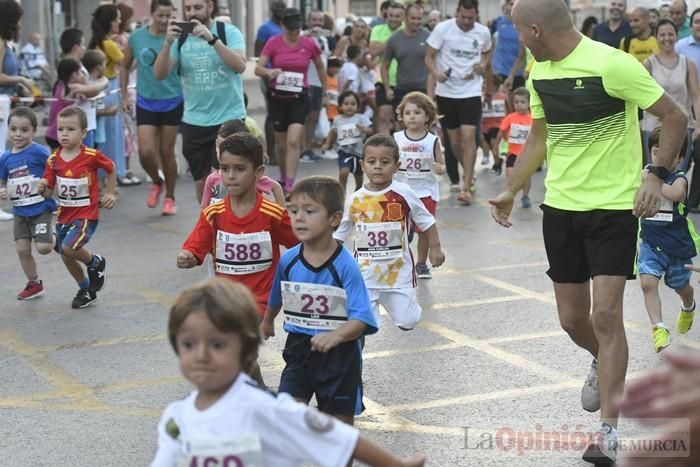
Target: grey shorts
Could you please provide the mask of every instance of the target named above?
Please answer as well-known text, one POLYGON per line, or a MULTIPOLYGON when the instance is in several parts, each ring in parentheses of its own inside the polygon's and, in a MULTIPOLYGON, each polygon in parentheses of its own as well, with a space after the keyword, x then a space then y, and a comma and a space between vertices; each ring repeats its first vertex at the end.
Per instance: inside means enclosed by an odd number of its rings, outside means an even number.
POLYGON ((18 216, 14 216, 14 237, 15 241, 21 239, 28 239, 33 240, 38 243, 52 244, 53 240, 53 230, 52 226, 53 220, 53 215, 51 211, 46 211, 39 215, 30 217, 18 216))

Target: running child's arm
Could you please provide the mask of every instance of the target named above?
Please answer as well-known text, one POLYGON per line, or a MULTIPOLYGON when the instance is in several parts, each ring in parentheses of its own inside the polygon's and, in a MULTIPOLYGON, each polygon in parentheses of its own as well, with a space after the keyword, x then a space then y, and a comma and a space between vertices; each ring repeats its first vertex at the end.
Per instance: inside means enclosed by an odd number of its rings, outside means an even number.
POLYGON ((108 172, 107 179, 107 186, 106 191, 101 197, 99 202, 101 207, 108 209, 112 209, 116 202, 116 170, 113 168, 111 172, 108 172))
POLYGON ((4 180, 0 180, 0 199, 2 199, 4 200, 8 198, 8 193, 6 187, 6 181, 4 180))
POLYGON ((410 216, 412 221, 423 230, 429 245, 429 257, 432 267, 438 267, 443 264, 445 260, 445 256, 442 251, 437 228, 436 219, 425 207, 422 201, 410 190, 403 194, 410 207, 410 216))
POLYGON ((53 191, 53 190, 49 188, 49 181, 45 178, 41 178, 37 183, 37 189, 38 193, 42 195, 43 197, 47 199, 52 197, 53 191))
POLYGON ((445 174, 445 162, 441 147, 438 139, 436 139, 434 147, 434 158, 435 162, 433 165, 433 172, 439 175, 445 174))
POLYGON ((371 121, 365 117, 363 121, 364 124, 359 123, 355 126, 367 136, 369 136, 373 134, 373 130, 371 121))
POLYGON ((200 264, 199 262, 192 252, 186 250, 182 250, 178 253, 176 263, 178 268, 183 269, 187 269, 192 268, 200 264))
POLYGON ((415 454, 407 459, 401 459, 397 457, 383 447, 371 440, 360 435, 353 454, 353 458, 362 462, 368 465, 376 466, 395 467, 421 467, 425 465, 425 455, 415 454))
POLYGON ((274 197, 276 203, 282 207, 284 207, 286 203, 285 196, 282 188, 278 181, 272 180, 271 185, 272 189, 272 193, 274 197))
POLYGON ((346 342, 350 342, 359 339, 363 334, 367 326, 364 322, 357 320, 348 320, 347 322, 335 330, 315 335, 311 339, 311 350, 325 353, 336 347, 340 344, 346 342))
POLYGON ((678 177, 671 185, 665 184, 662 187, 662 196, 665 198, 674 202, 681 202, 685 200, 687 196, 687 180, 683 177, 678 177))
POLYGON ((264 340, 265 339, 275 336, 274 325, 274 320, 281 310, 282 306, 278 305, 272 306, 268 304, 264 317, 260 324, 260 332, 264 340))
POLYGON ((191 268, 202 264, 205 256, 213 250, 214 240, 214 229, 210 220, 208 220, 206 210, 201 210, 197 223, 183 244, 181 252, 177 255, 177 268, 191 268), (194 258, 194 264, 191 264, 190 256, 194 258))
POLYGON ((429 258, 430 262, 433 267, 438 267, 442 265, 445 260, 445 256, 441 249, 441 245, 440 242, 436 222, 431 227, 424 231, 425 235, 428 240, 429 248, 429 258))
POLYGON ((336 128, 332 127, 329 132, 327 137, 326 140, 322 146, 322 149, 325 151, 329 150, 333 146, 335 142, 337 137, 337 133, 336 128))

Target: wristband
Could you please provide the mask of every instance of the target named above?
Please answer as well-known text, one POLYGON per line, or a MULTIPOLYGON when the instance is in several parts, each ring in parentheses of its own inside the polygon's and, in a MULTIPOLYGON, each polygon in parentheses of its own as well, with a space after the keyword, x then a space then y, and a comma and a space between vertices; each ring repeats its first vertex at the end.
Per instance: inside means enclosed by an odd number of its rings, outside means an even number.
POLYGON ((219 37, 215 34, 213 34, 213 36, 211 40, 209 41, 207 41, 210 46, 214 46, 215 44, 219 39, 219 37))

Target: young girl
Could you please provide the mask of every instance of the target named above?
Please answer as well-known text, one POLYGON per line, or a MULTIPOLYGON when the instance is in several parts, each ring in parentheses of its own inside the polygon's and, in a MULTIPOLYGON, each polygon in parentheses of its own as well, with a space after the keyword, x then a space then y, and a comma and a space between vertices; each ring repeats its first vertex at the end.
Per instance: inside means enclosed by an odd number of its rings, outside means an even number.
POLYGON ((183 376, 197 388, 189 396, 168 406, 158 424, 158 449, 151 467, 174 467, 178 465, 209 465, 212 461, 217 465, 263 465, 279 467, 297 466, 306 463, 322 466, 347 465, 353 457, 370 465, 393 466, 423 466, 425 457, 416 455, 406 460, 399 459, 378 445, 360 435, 356 429, 294 400, 287 393, 277 396, 255 383, 246 372, 256 361, 260 340, 256 301, 244 285, 221 279, 208 279, 183 292, 171 309, 168 326, 169 340, 178 358, 183 376))
POLYGON ((327 139, 322 148, 325 152, 334 145, 338 154, 339 176, 339 181, 344 190, 346 189, 348 175, 352 172, 355 180, 355 190, 359 189, 363 182, 363 175, 360 163, 363 142, 366 136, 372 134, 372 123, 364 114, 359 113, 360 101, 358 94, 352 91, 345 91, 339 96, 340 114, 335 117, 327 139))
POLYGON ((47 127, 45 139, 49 147, 54 150, 60 146, 57 140, 57 116, 60 111, 69 106, 75 104, 77 99, 83 96, 83 92, 90 89, 89 85, 83 84, 80 62, 73 58, 64 58, 58 63, 57 70, 57 79, 53 89, 53 97, 58 100, 52 102, 49 112, 49 126, 47 127))
POLYGON ((24 300, 35 298, 44 293, 43 284, 38 275, 36 263, 32 255, 31 242, 34 241, 39 254, 45 255, 51 252, 53 244, 52 212, 57 209, 54 199, 45 199, 37 192, 37 183, 43 176, 49 152, 45 147, 32 142, 37 128, 37 119, 35 113, 27 107, 18 107, 11 111, 8 121, 9 137, 13 147, 0 158, 0 199, 10 198, 13 206, 14 218, 14 238, 21 266, 28 280, 25 288, 17 294, 17 299, 24 300))
MULTIPOLYGON (((397 118, 406 130, 394 132, 393 136, 399 147, 400 155, 400 168, 395 175, 395 179, 408 185, 422 201, 428 211, 435 217, 439 193, 438 181, 433 174, 443 174, 445 170, 445 164, 438 137, 428 130, 437 124, 437 110, 432 100, 425 94, 421 92, 411 92, 404 97, 397 109, 397 118)), ((416 225, 415 230, 418 234, 418 260, 416 264, 416 271, 417 277, 425 279, 431 278, 430 270, 426 263, 429 252, 427 239, 416 225)))
MULTIPOLYGON (((210 173, 206 179, 201 203, 201 207, 204 208, 223 199, 227 192, 222 182, 221 173, 217 170, 210 173)), ((261 176, 256 185, 259 192, 267 199, 274 202, 283 207, 285 206, 285 200, 283 191, 280 184, 268 176, 261 176)), ((251 133, 249 128, 243 120, 236 119, 225 122, 221 125, 218 131, 216 142, 217 159, 219 159, 219 144, 229 136, 240 132, 251 133)))

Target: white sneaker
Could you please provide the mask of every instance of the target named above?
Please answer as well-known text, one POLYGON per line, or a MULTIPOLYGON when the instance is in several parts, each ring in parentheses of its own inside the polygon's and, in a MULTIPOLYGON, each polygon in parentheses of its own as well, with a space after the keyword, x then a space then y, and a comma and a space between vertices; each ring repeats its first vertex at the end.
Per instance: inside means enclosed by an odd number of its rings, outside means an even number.
POLYGON ((459 184, 451 184, 450 187, 450 192, 456 193, 461 192, 461 189, 459 184))
POLYGON ((481 165, 489 165, 490 161, 490 156, 485 154, 482 157, 481 165))
POLYGON ((593 359, 589 373, 582 388, 581 397, 582 408, 589 412, 597 412, 600 408, 600 394, 598 384, 598 363, 596 359, 593 359))
POLYGON ((618 444, 617 430, 607 423, 603 422, 600 429, 593 435, 593 439, 587 448, 582 457, 584 461, 594 464, 596 466, 611 466, 615 464, 616 460, 616 455, 618 444))
POLYGON ((338 159, 338 155, 336 151, 332 150, 327 150, 329 151, 323 151, 321 155, 321 158, 325 160, 336 160, 338 159))
POLYGON ((9 213, 1 209, 0 210, 0 220, 5 221, 14 219, 14 215, 11 213, 9 213))

